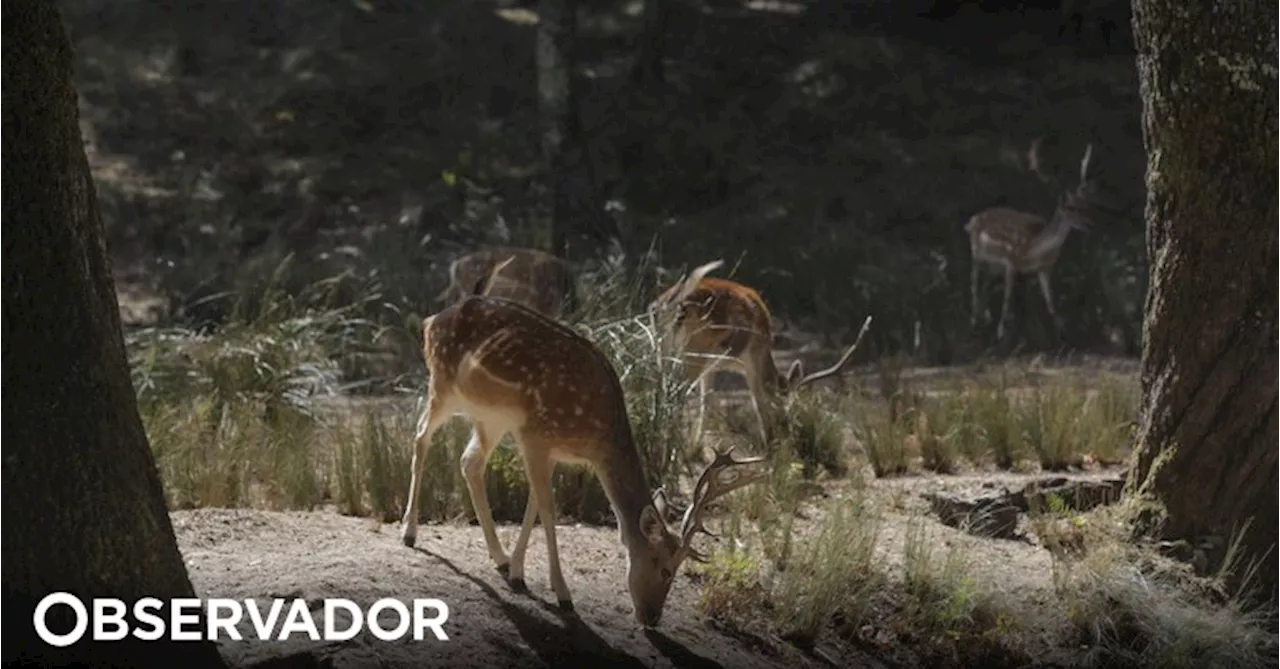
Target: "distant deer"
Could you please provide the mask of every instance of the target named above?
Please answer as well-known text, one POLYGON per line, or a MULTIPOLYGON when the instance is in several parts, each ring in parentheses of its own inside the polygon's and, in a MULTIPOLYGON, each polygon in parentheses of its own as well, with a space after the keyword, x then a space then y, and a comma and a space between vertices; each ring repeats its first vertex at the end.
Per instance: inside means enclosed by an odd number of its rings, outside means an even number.
POLYGON ((1071 229, 1087 231, 1092 222, 1088 209, 1090 205, 1088 169, 1093 149, 1092 143, 1086 147, 1080 165, 1079 182, 1074 190, 1064 190, 1056 179, 1044 175, 1038 142, 1033 144, 1030 154, 1031 169, 1044 179, 1055 184, 1060 192, 1059 202, 1051 219, 1046 221, 1042 216, 1005 207, 995 207, 984 210, 971 217, 964 228, 970 239, 971 261, 971 326, 977 327, 980 310, 979 276, 982 265, 992 265, 1003 270, 1005 280, 1002 309, 997 329, 997 340, 1004 340, 1015 278, 1022 273, 1036 273, 1043 298, 1054 323, 1056 333, 1061 334, 1064 325, 1054 305, 1050 274, 1060 255, 1063 245, 1071 229))
POLYGON ((784 375, 778 368, 772 356, 772 316, 759 293, 750 287, 730 280, 705 276, 723 265, 722 259, 697 267, 685 278, 663 291, 650 305, 666 341, 681 353, 687 378, 698 381, 700 389, 698 411, 693 433, 695 441, 700 439, 704 426, 706 398, 712 388, 712 375, 718 371, 729 371, 743 375, 748 385, 761 436, 768 442, 775 412, 782 397, 808 384, 840 373, 849 361, 870 324, 868 316, 853 345, 829 368, 804 376, 802 361, 795 360, 784 375))
POLYGON ((556 461, 587 463, 600 480, 617 519, 620 538, 628 554, 627 584, 638 623, 650 628, 659 622, 675 574, 685 559, 706 560, 691 545, 698 532, 706 532, 702 523, 709 503, 732 491, 763 479, 764 474, 744 467, 764 458, 735 459, 730 450, 717 455, 698 480, 681 526, 674 530, 667 525, 665 496, 660 491, 651 493, 634 439, 620 382, 612 364, 594 344, 574 330, 520 303, 484 295, 490 287, 481 281, 473 294, 423 321, 423 344, 429 383, 426 404, 416 432, 408 506, 403 517, 402 542, 409 547, 416 543, 418 505, 428 453, 435 431, 454 414, 467 414, 473 423, 473 435, 461 458, 461 467, 490 556, 514 590, 525 591, 524 560, 535 517, 539 517, 545 532, 551 585, 563 610, 573 610, 572 598, 559 564, 552 476, 556 461), (521 452, 529 485, 529 497, 520 533, 509 558, 497 537, 484 483, 487 460, 505 434, 512 434, 521 452))
POLYGON ((549 253, 535 249, 512 247, 495 247, 475 251, 458 257, 451 264, 449 270, 450 283, 436 300, 449 303, 464 297, 481 281, 489 282, 490 295, 516 301, 553 318, 559 319, 574 299, 573 275, 565 261, 549 253), (493 269, 508 259, 501 272, 494 276, 493 269))

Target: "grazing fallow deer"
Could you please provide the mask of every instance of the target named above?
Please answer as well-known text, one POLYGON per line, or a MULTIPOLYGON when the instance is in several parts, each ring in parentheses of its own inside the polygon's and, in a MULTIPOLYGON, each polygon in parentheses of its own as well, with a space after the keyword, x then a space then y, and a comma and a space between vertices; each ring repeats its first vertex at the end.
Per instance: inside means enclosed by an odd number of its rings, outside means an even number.
MULTIPOLYGON (((971 217, 964 228, 970 239, 971 261, 971 326, 977 327, 980 309, 979 290, 979 275, 982 265, 992 265, 1003 270, 1004 280, 1003 304, 997 330, 997 340, 1004 339, 1015 279, 1019 273, 1036 273, 1043 298, 1060 336, 1064 325, 1054 306, 1050 274, 1059 257, 1064 243, 1071 229, 1087 231, 1092 222, 1088 210, 1090 206, 1088 170, 1093 148, 1090 143, 1086 148, 1080 164, 1079 183, 1074 190, 1063 190, 1051 220, 1046 221, 1042 216, 1005 207, 995 207, 984 210, 971 217)), ((1031 151, 1032 170, 1047 180, 1057 181, 1044 176, 1039 166, 1037 143, 1031 151)))
POLYGON ((466 296, 480 281, 489 282, 489 295, 516 301, 553 318, 560 318, 573 297, 573 277, 566 263, 556 256, 540 250, 514 247, 495 247, 476 251, 457 257, 449 267, 450 284, 436 300, 443 302, 452 302, 466 296), (498 272, 493 272, 501 263, 504 267, 498 272))
POLYGON ((699 383, 699 404, 693 435, 695 442, 701 437, 705 420, 706 397, 712 388, 713 373, 720 371, 740 373, 746 380, 762 438, 767 442, 780 398, 810 383, 838 374, 849 361, 870 324, 870 316, 866 320, 854 343, 832 367, 805 376, 802 361, 795 360, 784 375, 777 367, 772 355, 773 324, 769 310, 757 291, 740 283, 705 275, 723 265, 722 259, 695 268, 688 276, 665 290, 649 306, 668 345, 681 353, 686 377, 699 383))
POLYGON ((601 482, 617 519, 620 538, 628 553, 627 583, 637 621, 648 628, 658 624, 676 572, 685 559, 705 560, 692 546, 709 504, 726 493, 763 479, 764 474, 744 467, 764 458, 735 459, 730 451, 718 454, 700 477, 680 529, 667 526, 665 495, 650 490, 635 443, 620 382, 610 362, 592 342, 568 327, 516 302, 484 295, 488 288, 482 281, 473 294, 423 321, 424 351, 429 380, 427 400, 417 428, 408 505, 403 518, 402 543, 412 547, 416 542, 418 503, 429 449, 436 429, 455 414, 469 415, 475 429, 459 463, 491 558, 514 590, 525 591, 524 560, 535 517, 539 517, 545 530, 550 581, 562 610, 573 610, 571 595, 560 567, 552 477, 556 462, 587 463, 601 482), (530 494, 520 532, 509 558, 497 537, 484 483, 486 463, 501 437, 512 433, 523 458, 530 494))

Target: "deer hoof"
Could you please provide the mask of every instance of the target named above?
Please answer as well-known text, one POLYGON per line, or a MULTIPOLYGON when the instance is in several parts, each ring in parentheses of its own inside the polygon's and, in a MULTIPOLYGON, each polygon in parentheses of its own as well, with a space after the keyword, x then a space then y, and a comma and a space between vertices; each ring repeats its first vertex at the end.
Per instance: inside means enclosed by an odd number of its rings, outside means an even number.
POLYGON ((570 600, 558 600, 558 605, 561 611, 571 613, 575 611, 574 603, 570 600))
POLYGON ((407 547, 412 548, 416 545, 416 535, 402 535, 402 541, 403 545, 407 547))
POLYGON ((497 565, 496 569, 504 578, 508 577, 510 571, 510 567, 509 563, 503 563, 497 565))
POLYGON ((509 587, 516 593, 521 594, 528 594, 528 588, 524 579, 522 578, 508 580, 509 587))

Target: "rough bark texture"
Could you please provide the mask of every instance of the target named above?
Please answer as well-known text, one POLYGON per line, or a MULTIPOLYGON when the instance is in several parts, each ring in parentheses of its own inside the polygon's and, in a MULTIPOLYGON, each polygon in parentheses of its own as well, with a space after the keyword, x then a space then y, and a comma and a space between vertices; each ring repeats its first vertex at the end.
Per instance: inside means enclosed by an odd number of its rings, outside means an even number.
POLYGON ((1152 492, 1167 509, 1162 535, 1218 545, 1207 557, 1211 568, 1224 542, 1251 516, 1252 525, 1243 542, 1248 559, 1263 559, 1260 584, 1273 591, 1276 583, 1277 489, 1277 252, 1277 5, 1273 2, 1192 3, 1181 0, 1134 0, 1134 20, 1142 94, 1144 137, 1149 158, 1147 216, 1151 284, 1147 299, 1142 368, 1143 401, 1137 482, 1153 471, 1152 492))
MULTIPOLYGON (((146 595, 163 599, 194 596, 165 507, 161 485, 136 407, 93 187, 79 129, 70 47, 54 4, 45 0, 26 0, 6 4, 3 26, 3 87, 9 94, 3 108, 3 381, 4 385, 3 496, 3 606, 7 618, 3 660, 57 665, 79 661, 101 666, 181 665, 222 666, 214 645, 203 643, 91 643, 92 624, 83 641, 63 650, 36 639, 32 618, 36 602, 51 591, 67 591, 80 597, 92 614, 91 598, 116 596, 127 603, 146 595)), ((58 634, 70 630, 70 609, 61 605, 50 612, 50 628, 58 634)))
POLYGON ((567 259, 581 259, 575 240, 585 237, 599 243, 606 243, 614 226, 597 201, 595 178, 583 135, 578 107, 576 79, 574 75, 577 0, 540 0, 536 51, 539 111, 542 127, 541 149, 547 176, 545 184, 550 200, 549 214, 551 221, 551 252, 567 259))
POLYGON ((568 258, 570 215, 573 209, 572 176, 573 167, 570 154, 579 129, 572 73, 572 50, 575 33, 576 0, 540 0, 536 52, 539 110, 542 126, 542 155, 548 173, 547 186, 549 191, 552 253, 568 258))
POLYGON ((644 0, 642 29, 636 49, 636 59, 630 74, 634 83, 665 82, 664 60, 669 0, 644 0))

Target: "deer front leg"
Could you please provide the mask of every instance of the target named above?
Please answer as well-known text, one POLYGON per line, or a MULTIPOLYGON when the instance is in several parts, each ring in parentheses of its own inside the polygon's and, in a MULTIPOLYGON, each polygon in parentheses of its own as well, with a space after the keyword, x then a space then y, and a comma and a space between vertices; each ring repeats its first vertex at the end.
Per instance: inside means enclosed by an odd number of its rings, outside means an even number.
POLYGON ((412 547, 416 544, 416 533, 418 525, 419 502, 426 462, 435 431, 449 416, 438 395, 432 389, 428 394, 426 405, 419 419, 411 465, 411 478, 408 501, 402 520, 402 542, 405 546, 412 547))
POLYGON ((549 458, 550 449, 540 444, 531 444, 522 439, 521 446, 524 455, 527 476, 545 533, 550 581, 561 609, 565 611, 573 611, 572 597, 561 570, 556 539, 556 520, 554 494, 552 487, 552 476, 555 464, 549 458))
POLYGON ((1037 273, 1042 295, 1049 313, 1054 323, 1056 333, 1061 336, 1063 328, 1063 323, 1059 315, 1056 311, 1051 286, 1050 272, 1044 271, 1037 273))
POLYGON ((498 539, 485 487, 485 473, 487 462, 497 443, 482 423, 475 421, 472 436, 460 459, 461 470, 469 491, 473 509, 482 529, 487 548, 491 558, 501 572, 507 572, 509 560, 498 539))
POLYGON ((1005 277, 1004 294, 1000 320, 997 329, 997 340, 1003 340, 1005 337, 1006 325, 1010 309, 1012 299, 1014 282, 1016 278, 1016 271, 1012 265, 1006 265, 1005 270, 1005 277))

